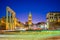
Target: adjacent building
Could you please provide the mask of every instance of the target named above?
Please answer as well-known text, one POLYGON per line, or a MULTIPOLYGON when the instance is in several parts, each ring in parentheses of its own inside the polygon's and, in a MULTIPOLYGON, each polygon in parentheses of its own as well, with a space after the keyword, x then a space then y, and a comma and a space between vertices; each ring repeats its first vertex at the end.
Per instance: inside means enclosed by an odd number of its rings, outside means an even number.
POLYGON ((47 27, 45 22, 40 22, 36 24, 38 28, 41 28, 43 30, 47 30, 47 27))
POLYGON ((56 28, 56 30, 60 29, 60 12, 49 12, 46 17, 47 19, 47 25, 48 29, 55 30, 56 28))

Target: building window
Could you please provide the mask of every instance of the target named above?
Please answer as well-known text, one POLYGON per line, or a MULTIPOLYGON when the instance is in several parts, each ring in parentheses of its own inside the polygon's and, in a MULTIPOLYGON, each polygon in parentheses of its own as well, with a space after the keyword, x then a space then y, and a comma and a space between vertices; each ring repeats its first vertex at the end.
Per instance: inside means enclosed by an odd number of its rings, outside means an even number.
POLYGON ((50 15, 53 15, 53 13, 50 13, 50 15))
POLYGON ((53 17, 50 17, 50 19, 53 19, 53 17))
POLYGON ((60 17, 59 18, 60 20, 60 17))

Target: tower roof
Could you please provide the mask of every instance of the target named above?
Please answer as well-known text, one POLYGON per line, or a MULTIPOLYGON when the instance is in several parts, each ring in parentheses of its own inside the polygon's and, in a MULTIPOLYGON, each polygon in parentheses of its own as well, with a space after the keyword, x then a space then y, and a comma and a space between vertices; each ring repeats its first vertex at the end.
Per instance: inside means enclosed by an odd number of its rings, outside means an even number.
POLYGON ((29 16, 32 16, 31 12, 29 12, 29 16))

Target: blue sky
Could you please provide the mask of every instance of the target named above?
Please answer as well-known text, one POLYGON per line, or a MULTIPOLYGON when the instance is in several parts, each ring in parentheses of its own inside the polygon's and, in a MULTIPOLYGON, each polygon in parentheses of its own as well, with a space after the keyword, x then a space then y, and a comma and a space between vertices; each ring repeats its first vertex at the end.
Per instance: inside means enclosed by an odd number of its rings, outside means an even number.
POLYGON ((6 15, 6 6, 8 6, 16 12, 16 16, 21 22, 25 22, 28 21, 28 15, 30 11, 32 15, 32 19, 33 23, 41 22, 43 22, 41 21, 46 22, 46 14, 51 11, 60 11, 60 0, 0 0, 0 18, 1 18, 6 15))

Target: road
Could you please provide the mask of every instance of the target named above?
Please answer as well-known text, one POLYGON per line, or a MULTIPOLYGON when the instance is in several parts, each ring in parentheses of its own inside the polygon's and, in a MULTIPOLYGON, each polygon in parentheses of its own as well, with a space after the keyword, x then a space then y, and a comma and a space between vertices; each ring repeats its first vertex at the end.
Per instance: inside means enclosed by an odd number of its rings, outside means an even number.
POLYGON ((20 34, 20 33, 16 35, 14 34, 15 35, 10 34, 12 35, 7 34, 6 36, 6 34, 2 35, 0 35, 0 39, 3 40, 43 40, 48 39, 52 37, 60 36, 60 31, 50 31, 46 32, 44 31, 42 32, 38 32, 32 33, 32 32, 25 34, 27 33, 21 32, 24 34, 20 34), (28 34, 28 35, 27 36, 27 34, 28 34))

